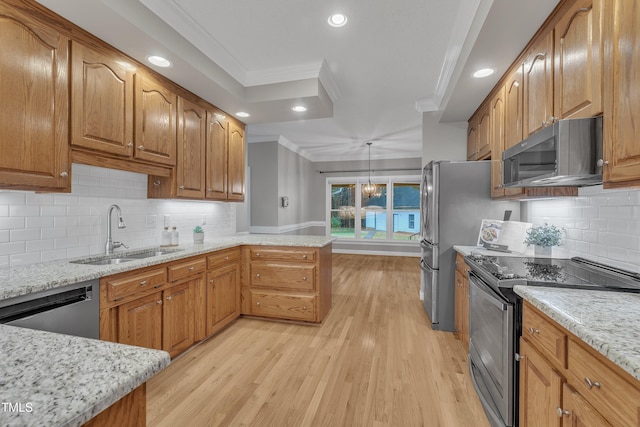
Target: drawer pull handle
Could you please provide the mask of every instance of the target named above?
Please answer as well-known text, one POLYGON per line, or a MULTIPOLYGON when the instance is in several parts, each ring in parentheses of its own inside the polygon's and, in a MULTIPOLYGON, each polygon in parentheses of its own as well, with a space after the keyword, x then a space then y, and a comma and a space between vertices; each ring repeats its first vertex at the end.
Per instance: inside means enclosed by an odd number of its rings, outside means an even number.
POLYGON ((307 259, 309 257, 307 255, 303 255, 302 257, 303 259, 307 259))
POLYGON ((304 275, 302 278, 303 281, 306 281, 307 279, 306 275, 305 277, 304 275))
POLYGON ((563 409, 559 407, 558 406, 557 411, 558 416, 562 418, 564 416, 570 416, 571 414, 571 412, 563 409))
POLYGON ((148 281, 144 280, 140 282, 140 285, 143 286, 147 284, 147 282, 148 281))
POLYGON ((588 388, 591 389, 594 387, 599 388, 601 387, 601 384, 598 382, 597 381, 593 382, 590 378, 586 377, 585 378, 584 380, 588 388))
POLYGON ((256 253, 256 256, 259 257, 260 255, 260 253, 256 253))
POLYGON ((193 266, 191 267, 189 267, 188 270, 191 271, 195 270, 195 267, 193 266))
POLYGON ((224 260, 227 261, 229 260, 229 257, 227 256, 225 256, 224 260))
POLYGON ((535 329, 531 327, 530 328, 529 326, 528 331, 531 335, 539 334, 541 332, 537 329, 535 329))

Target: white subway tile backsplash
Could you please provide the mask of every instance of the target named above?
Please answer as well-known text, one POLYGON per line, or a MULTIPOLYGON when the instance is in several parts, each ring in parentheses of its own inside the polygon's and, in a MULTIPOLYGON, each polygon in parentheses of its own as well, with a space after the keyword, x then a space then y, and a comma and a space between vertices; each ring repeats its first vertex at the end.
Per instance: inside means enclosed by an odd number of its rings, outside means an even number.
POLYGON ((640 189, 621 189, 605 190, 600 186, 579 188, 579 197, 573 198, 530 201, 523 204, 524 219, 535 224, 548 223, 565 227, 566 231, 564 246, 577 255, 630 270, 640 272, 640 189), (567 221, 570 217, 574 222, 567 221))
POLYGON ((147 199, 147 175, 84 165, 72 164, 72 194, 41 194, 17 191, 0 191, 0 267, 33 263, 104 253, 104 246, 106 238, 107 211, 110 205, 117 204, 121 207, 127 229, 119 230, 113 217, 113 239, 124 242, 132 248, 159 245, 164 221, 164 215, 170 215, 170 226, 176 226, 180 234, 180 242, 191 242, 192 228, 200 224, 204 214, 207 224, 202 226, 210 236, 224 236, 236 233, 236 204, 230 203, 147 199), (147 216, 155 216, 155 225, 147 227, 147 216))

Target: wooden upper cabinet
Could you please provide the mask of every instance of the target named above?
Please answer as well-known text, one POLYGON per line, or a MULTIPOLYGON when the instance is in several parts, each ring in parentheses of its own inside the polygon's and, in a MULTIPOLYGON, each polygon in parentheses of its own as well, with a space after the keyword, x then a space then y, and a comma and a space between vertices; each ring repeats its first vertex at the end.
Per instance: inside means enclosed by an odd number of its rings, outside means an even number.
POLYGON ((555 74, 554 93, 555 103, 554 107, 555 115, 561 118, 593 117, 602 113, 602 69, 601 0, 578 0, 567 11, 563 13, 555 27, 555 74))
POLYGON ((245 192, 245 138, 244 129, 239 125, 233 122, 229 122, 228 166, 228 200, 239 201, 243 201, 245 192))
POLYGON ((520 65, 512 71, 506 80, 504 87, 505 87, 504 134, 504 150, 508 149, 523 140, 523 99, 524 95, 523 72, 523 65, 520 65))
POLYGON ((489 115, 490 105, 485 105, 479 110, 478 117, 478 127, 477 150, 477 159, 486 159, 491 153, 491 142, 490 113, 489 115))
POLYGON ((554 31, 551 29, 539 38, 529 51, 524 62, 524 100, 523 115, 524 119, 523 126, 525 138, 535 132, 553 123, 555 119, 553 112, 553 55, 554 31))
POLYGON ((228 170, 228 130, 229 126, 223 114, 217 112, 207 111, 206 159, 206 198, 216 200, 227 200, 228 170))
POLYGON ((131 157, 133 153, 134 105, 134 70, 119 59, 93 50, 74 41, 72 45, 72 58, 71 139, 72 145, 124 157, 131 157))
POLYGON ((178 124, 177 147, 176 184, 177 188, 176 193, 177 197, 198 198, 203 199, 205 192, 205 168, 206 112, 205 108, 179 96, 178 101, 178 124))
POLYGON ((477 148, 478 138, 478 123, 477 116, 475 115, 468 121, 467 140, 467 160, 472 161, 478 159, 478 152, 477 148))
POLYGON ((503 86, 494 96, 491 100, 489 105, 490 129, 491 159, 491 196, 495 198, 504 196, 504 191, 502 183, 502 153, 504 149, 504 129, 505 107, 505 89, 503 86))
POLYGON ((13 189, 70 191, 71 181, 68 141, 69 129, 68 125, 69 39, 0 3, 0 39, 2 43, 2 52, 0 56, 0 93, 2 97, 0 110, 0 187, 13 189))
POLYGON ((150 76, 138 73, 135 78, 135 146, 134 155, 136 159, 172 166, 176 164, 176 128, 177 96, 169 89, 158 82, 150 76))
POLYGON ((605 188, 626 185, 640 185, 640 93, 638 89, 640 85, 640 2, 624 0, 606 1, 605 36, 605 62, 608 71, 604 75, 605 92, 604 113, 604 148, 605 164, 603 175, 605 188))

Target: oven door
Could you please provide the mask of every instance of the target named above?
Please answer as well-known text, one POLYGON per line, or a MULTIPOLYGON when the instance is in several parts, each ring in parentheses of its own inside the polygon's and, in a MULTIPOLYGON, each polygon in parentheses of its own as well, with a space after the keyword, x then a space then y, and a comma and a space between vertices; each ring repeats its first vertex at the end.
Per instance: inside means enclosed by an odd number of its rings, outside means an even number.
POLYGON ((514 326, 514 306, 495 292, 477 276, 470 272, 469 277, 470 289, 469 306, 470 360, 471 374, 481 401, 493 425, 508 426, 513 426, 515 409, 514 356, 513 330, 514 326))

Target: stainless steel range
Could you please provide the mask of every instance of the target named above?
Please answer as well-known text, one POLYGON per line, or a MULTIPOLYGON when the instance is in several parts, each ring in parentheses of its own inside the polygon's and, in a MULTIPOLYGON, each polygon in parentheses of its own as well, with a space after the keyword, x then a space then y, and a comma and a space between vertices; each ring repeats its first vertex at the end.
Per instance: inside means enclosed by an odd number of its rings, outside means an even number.
POLYGON ((518 395, 519 373, 518 364, 519 338, 522 332, 522 300, 513 290, 514 285, 557 287, 626 292, 640 292, 640 274, 619 269, 580 258, 564 259, 525 258, 502 256, 497 257, 473 254, 464 258, 470 268, 469 277, 470 288, 469 317, 470 338, 469 347, 469 365, 474 385, 492 426, 518 426, 518 395))

